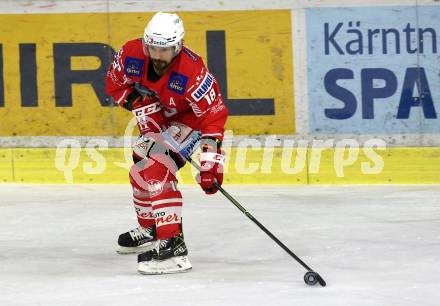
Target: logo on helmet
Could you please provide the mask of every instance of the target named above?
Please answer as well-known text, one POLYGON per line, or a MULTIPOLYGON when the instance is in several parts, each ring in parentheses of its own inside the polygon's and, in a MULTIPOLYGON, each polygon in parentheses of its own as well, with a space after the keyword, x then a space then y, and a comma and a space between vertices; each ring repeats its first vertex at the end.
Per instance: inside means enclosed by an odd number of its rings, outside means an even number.
POLYGON ((154 39, 153 37, 149 37, 146 41, 146 44, 149 45, 161 47, 166 47, 168 43, 166 41, 154 39))

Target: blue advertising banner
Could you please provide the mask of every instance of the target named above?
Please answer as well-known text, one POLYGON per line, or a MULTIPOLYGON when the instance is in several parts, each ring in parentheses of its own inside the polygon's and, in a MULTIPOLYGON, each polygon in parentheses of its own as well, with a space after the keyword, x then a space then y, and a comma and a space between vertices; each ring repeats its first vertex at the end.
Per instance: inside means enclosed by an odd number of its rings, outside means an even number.
POLYGON ((351 133, 369 134, 440 133, 440 6, 404 7, 388 7, 316 8, 307 9, 308 90, 309 100, 309 132, 330 134, 351 133))

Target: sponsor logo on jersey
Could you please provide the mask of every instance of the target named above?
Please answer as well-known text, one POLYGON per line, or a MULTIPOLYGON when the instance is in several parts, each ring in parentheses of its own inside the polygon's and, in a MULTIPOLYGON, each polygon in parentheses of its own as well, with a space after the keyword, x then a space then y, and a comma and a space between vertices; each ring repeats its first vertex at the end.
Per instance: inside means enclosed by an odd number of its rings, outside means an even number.
POLYGON ((183 52, 187 55, 195 62, 199 61, 198 60, 197 56, 192 52, 186 48, 185 49, 184 47, 183 52))
POLYGON ((167 214, 163 212, 159 213, 155 213, 154 217, 156 221, 156 227, 168 224, 179 223, 180 219, 179 217, 176 213, 172 214, 167 214))
POLYGON ((200 85, 197 87, 191 95, 193 99, 197 102, 201 100, 206 94, 211 87, 212 87, 214 80, 213 76, 210 73, 206 73, 206 74, 200 85))
POLYGON ((149 192, 151 197, 159 195, 163 190, 164 184, 165 183, 155 179, 151 179, 147 181, 147 188, 149 192))
POLYGON ((135 204, 135 208, 138 218, 143 219, 154 219, 153 214, 150 207, 146 208, 142 206, 139 206, 135 204))
POLYGON ((185 76, 176 72, 172 72, 168 82, 168 88, 172 91, 182 95, 185 93, 186 87, 188 81, 188 77, 185 76))
POLYGON ((125 68, 125 74, 128 76, 134 76, 141 77, 142 73, 142 69, 144 64, 144 60, 136 58, 128 57, 126 57, 124 66, 125 68))

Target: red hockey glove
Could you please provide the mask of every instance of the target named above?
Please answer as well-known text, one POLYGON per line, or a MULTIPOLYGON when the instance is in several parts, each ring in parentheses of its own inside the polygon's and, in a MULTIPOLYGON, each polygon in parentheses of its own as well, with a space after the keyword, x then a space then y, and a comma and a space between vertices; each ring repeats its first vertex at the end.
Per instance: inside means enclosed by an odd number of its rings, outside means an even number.
POLYGON ((224 162, 225 158, 221 151, 220 146, 221 142, 219 140, 209 139, 201 139, 202 152, 200 156, 200 173, 197 178, 197 181, 206 194, 213 194, 219 190, 215 184, 216 182, 218 186, 221 186, 223 179, 223 170, 224 162))
POLYGON ((160 102, 157 98, 150 96, 146 95, 143 97, 136 89, 130 94, 128 95, 124 104, 123 103, 123 107, 133 112, 133 113, 137 120, 140 133, 144 135, 151 132, 156 133, 161 131, 161 127, 166 123, 166 119, 163 115, 161 111, 161 107, 160 102))

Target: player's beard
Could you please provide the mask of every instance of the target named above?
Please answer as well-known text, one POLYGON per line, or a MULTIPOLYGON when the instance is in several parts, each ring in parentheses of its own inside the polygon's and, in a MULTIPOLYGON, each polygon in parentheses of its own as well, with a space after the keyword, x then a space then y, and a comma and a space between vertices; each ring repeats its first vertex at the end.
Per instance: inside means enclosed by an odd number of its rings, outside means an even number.
POLYGON ((170 63, 168 63, 165 61, 161 60, 151 59, 153 66, 154 69, 157 74, 162 75, 164 74, 168 67, 170 63))

